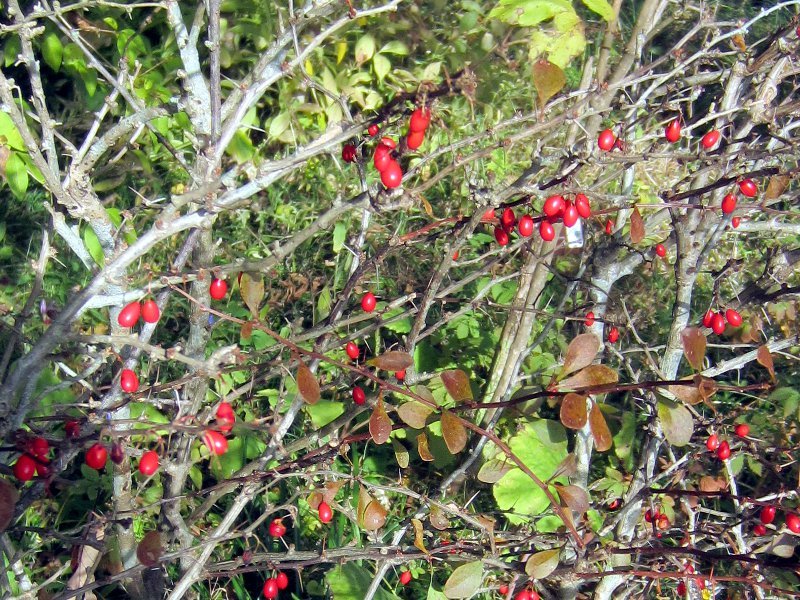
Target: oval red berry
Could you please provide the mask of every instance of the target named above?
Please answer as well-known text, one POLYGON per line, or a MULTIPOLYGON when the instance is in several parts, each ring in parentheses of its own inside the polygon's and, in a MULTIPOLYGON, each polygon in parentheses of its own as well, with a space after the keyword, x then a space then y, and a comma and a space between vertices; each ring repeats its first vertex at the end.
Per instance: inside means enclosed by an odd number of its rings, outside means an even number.
POLYGON ((118 323, 121 327, 130 328, 139 320, 141 313, 141 305, 138 301, 127 304, 119 313, 118 316, 118 323))

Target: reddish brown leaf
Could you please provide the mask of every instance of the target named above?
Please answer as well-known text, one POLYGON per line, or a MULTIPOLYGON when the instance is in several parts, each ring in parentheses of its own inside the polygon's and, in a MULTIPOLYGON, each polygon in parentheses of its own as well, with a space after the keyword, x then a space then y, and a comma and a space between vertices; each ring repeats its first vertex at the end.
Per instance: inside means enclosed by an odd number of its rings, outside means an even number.
POLYGON ((549 99, 559 92, 565 86, 566 82, 565 74, 560 67, 544 59, 540 59, 535 62, 532 69, 534 87, 535 87, 540 108, 544 107, 549 99))
POLYGON ((450 395, 457 403, 465 400, 473 400, 473 396, 468 376, 463 370, 457 369, 440 372, 440 377, 450 395))
POLYGON ((359 498, 357 512, 358 522, 359 526, 367 531, 375 531, 381 528, 385 523, 388 512, 379 502, 372 498, 368 491, 362 485, 359 494, 359 498))
POLYGON ((414 546, 418 549, 425 554, 430 554, 426 547, 424 543, 424 532, 422 523, 419 519, 413 518, 411 522, 414 529, 414 546))
POLYGON ((447 410, 443 410, 441 417, 441 432, 448 449, 453 454, 457 454, 464 448, 467 442, 467 435, 466 430, 460 419, 447 410))
POLYGON ((414 400, 412 400, 401 405, 397 410, 398 414, 403 422, 415 429, 424 429, 427 418, 431 413, 433 409, 414 400))
POLYGON ((432 393, 426 386, 422 385, 416 385, 414 388, 414 392, 421 398, 428 401, 431 406, 437 406, 438 404, 432 393))
POLYGON ((591 364, 602 346, 601 342, 598 337, 590 333, 585 333, 578 336, 572 340, 568 347, 566 352, 563 366, 559 378, 563 377, 571 373, 579 370, 591 364))
POLYGON ((0 532, 3 532, 9 525, 13 517, 15 508, 18 498, 18 493, 15 487, 5 479, 0 479, 0 532))
POLYGON ((774 367, 774 363, 769 348, 765 345, 763 345, 758 348, 757 353, 757 362, 770 372, 771 380, 775 381, 776 377, 774 367))
POLYGON ((376 444, 383 444, 388 440, 392 431, 392 422, 385 410, 382 398, 379 397, 378 401, 375 406, 369 420, 369 429, 371 437, 376 444))
POLYGON ((556 548, 535 553, 527 561, 525 567, 526 574, 533 579, 543 579, 549 576, 558 566, 559 562, 560 548, 556 548))
POLYGON ((508 472, 514 467, 514 465, 505 460, 495 458, 487 461, 481 466, 477 475, 478 480, 482 482, 492 484, 498 481, 508 472))
POLYGON ((423 461, 430 462, 434 460, 434 458, 429 449, 428 439, 425 433, 422 433, 417 436, 417 445, 418 453, 420 457, 423 461))
POLYGON ((298 366, 297 381, 298 389, 305 402, 309 404, 315 404, 320 400, 321 394, 319 383, 309 367, 303 363, 298 366))
POLYGON ((369 365, 377 367, 379 369, 390 371, 400 371, 410 367, 413 363, 413 358, 407 352, 397 351, 389 351, 368 361, 369 365))
POLYGON ((558 389, 561 391, 573 390, 587 387, 591 387, 617 383, 620 375, 614 370, 604 365, 589 365, 581 370, 577 373, 565 379, 558 384, 558 389))
POLYGON ((790 181, 790 177, 787 175, 775 175, 770 178, 764 194, 764 200, 773 200, 779 198, 784 192, 790 181))
POLYGON ((693 327, 688 327, 683 330, 681 334, 684 355, 691 366, 698 371, 702 370, 706 351, 706 344, 707 340, 705 335, 701 329, 693 327))
POLYGON ((589 416, 589 422, 591 431, 593 436, 596 449, 600 452, 606 451, 612 447, 612 436, 605 419, 597 403, 593 403, 589 416))
POLYGON ((560 477, 571 477, 575 475, 577 471, 577 459, 574 453, 569 453, 559 464, 548 480, 548 482, 559 478, 560 477))
POLYGON ((690 405, 695 405, 707 400, 716 393, 717 387, 716 383, 711 379, 703 377, 698 374, 692 378, 693 386, 671 385, 666 388, 670 393, 683 402, 690 405))
POLYGON ((699 486, 700 491, 705 492, 717 492, 727 490, 728 484, 724 477, 714 477, 706 475, 701 478, 699 486))
POLYGON ((441 531, 449 528, 450 522, 447 513, 437 504, 431 504, 430 507, 429 521, 432 527, 441 531))
POLYGON ((645 235, 645 229, 642 217, 637 206, 633 211, 630 218, 630 235, 631 241, 635 244, 641 242, 645 235))
POLYGON ((149 531, 138 544, 136 552, 137 557, 140 563, 148 567, 153 567, 158 564, 162 554, 161 537, 159 531, 149 531))
POLYGON ((253 327, 253 321, 246 321, 241 327, 241 338, 246 341, 250 339, 252 335, 253 327))
POLYGON ((570 393, 562 399, 560 414, 560 418, 561 422, 565 427, 576 430, 584 427, 587 421, 587 415, 586 396, 570 393))
POLYGON ((573 511, 581 515, 590 509, 590 498, 588 492, 579 486, 573 485, 562 486, 557 484, 555 486, 559 496, 564 505, 565 505, 573 511))
POLYGON ((253 318, 257 319, 259 315, 259 307, 264 297, 264 284, 263 280, 260 276, 256 278, 247 273, 243 273, 239 282, 241 296, 252 314, 253 318))
POLYGON ((703 400, 707 400, 715 394, 718 388, 716 381, 707 377, 696 374, 693 379, 703 400))

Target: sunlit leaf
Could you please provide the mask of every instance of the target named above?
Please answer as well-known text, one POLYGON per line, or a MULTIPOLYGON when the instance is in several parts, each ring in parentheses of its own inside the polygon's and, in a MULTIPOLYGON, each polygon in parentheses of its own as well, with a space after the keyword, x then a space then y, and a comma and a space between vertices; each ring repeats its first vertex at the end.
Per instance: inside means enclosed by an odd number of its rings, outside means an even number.
POLYGON ((602 346, 600 339, 595 335, 591 333, 577 335, 570 343, 565 354, 564 363, 560 375, 562 377, 584 368, 592 363, 602 346))
POLYGON ((766 369, 768 370, 773 381, 776 381, 776 378, 773 359, 769 349, 766 345, 763 345, 758 348, 757 353, 757 362, 766 369))
POLYGON ((424 531, 422 522, 419 519, 413 518, 410 520, 414 530, 414 546, 422 552, 427 555, 429 552, 426 547, 424 543, 424 531))
POLYGON ((425 433, 421 433, 416 437, 417 443, 417 447, 419 456, 423 461, 430 462, 434 460, 434 458, 429 449, 429 444, 427 436, 425 433))
POLYGON ((728 483, 724 477, 714 477, 707 475, 700 478, 699 489, 703 492, 716 492, 723 491, 728 488, 728 483))
POLYGON ((559 562, 560 548, 556 548, 535 553, 526 561, 525 570, 526 574, 533 579, 542 579, 552 574, 558 566, 559 562))
POLYGON ((450 395, 457 403, 465 400, 472 400, 473 396, 468 376, 463 370, 457 369, 440 372, 440 377, 450 395))
POLYGON ((450 525, 449 517, 445 511, 437 504, 431 504, 430 508, 429 521, 432 527, 441 531, 448 529, 450 525))
POLYGON ((444 586, 444 593, 448 599, 463 599, 472 597, 477 591, 482 583, 483 575, 483 566, 481 561, 474 561, 457 567, 450 576, 444 586))
POLYGON ((376 500, 372 497, 364 486, 361 486, 359 492, 358 508, 357 509, 358 525, 367 531, 375 531, 381 528, 385 523, 387 514, 387 510, 376 500))
POLYGON ((773 200, 779 198, 784 192, 790 181, 790 177, 787 175, 780 174, 771 176, 764 194, 764 200, 773 200))
POLYGON ((579 486, 573 485, 562 486, 557 484, 555 486, 558 493, 559 497, 564 504, 573 511, 581 515, 588 511, 590 507, 590 498, 588 492, 579 486))
POLYGON ((578 394, 568 393, 562 400, 560 411, 560 419, 562 424, 568 428, 577 430, 585 426, 588 417, 587 412, 587 408, 586 397, 578 394))
POLYGON ((376 444, 383 444, 388 440, 392 431, 392 422, 385 410, 382 398, 379 397, 378 401, 375 406, 369 420, 369 429, 371 437, 376 444))
POLYGON ((534 63, 532 70, 534 86, 537 92, 537 97, 540 108, 544 107, 549 99, 558 93, 566 85, 566 78, 564 73, 560 67, 544 59, 540 59, 534 63))
POLYGON ((681 334, 684 355, 691 366, 698 371, 702 370, 706 352, 706 337, 701 329, 694 327, 688 327, 683 330, 681 334))
POLYGON ((297 383, 298 389, 304 401, 310 404, 315 404, 321 399, 321 393, 319 384, 315 376, 309 367, 303 363, 299 364, 297 376, 297 383))
POLYGON ((412 400, 401 405, 397 410, 399 416, 403 422, 415 429, 424 429, 427 418, 431 413, 433 409, 414 400, 412 400))
POLYGON ((571 376, 558 383, 557 389, 561 391, 573 390, 582 388, 599 386, 617 383, 619 378, 618 372, 605 365, 593 365, 588 366, 571 376))
POLYGON ((491 484, 498 481, 509 471, 515 466, 513 464, 506 460, 496 458, 485 461, 477 473, 477 479, 482 482, 491 484))
POLYGON ((559 464, 553 474, 548 480, 555 480, 562 477, 573 477, 577 472, 577 459, 574 453, 569 453, 559 464))
POLYGON ((610 22, 615 18, 614 10, 607 0, 583 0, 584 5, 588 8, 602 17, 605 21, 610 22))
POLYGON ((590 427, 596 449, 601 452, 606 451, 611 448, 613 440, 612 436, 605 419, 597 403, 593 403, 590 411, 589 418, 590 427))
POLYGON ((638 207, 635 207, 630 217, 630 235, 631 241, 635 244, 641 242, 645 235, 645 230, 644 223, 638 207))
POLYGON ((443 410, 441 417, 441 427, 442 435, 449 451, 453 454, 459 453, 465 446, 467 442, 467 435, 465 427, 458 417, 454 415, 448 410, 443 410))
POLYGON ((248 273, 243 273, 239 282, 241 295, 244 301, 254 318, 258 319, 259 307, 264 297, 265 288, 263 278, 259 277, 254 277, 248 273))
POLYGON ((368 362, 368 364, 383 370, 392 371, 400 371, 410 367, 413 363, 413 358, 407 352, 397 351, 389 351, 379 356, 371 359, 368 362))
POLYGON ((392 438, 391 440, 393 449, 398 466, 403 469, 407 468, 409 464, 410 458, 409 452, 403 444, 399 440, 392 438))
POLYGON ((365 34, 357 42, 355 48, 355 59, 358 64, 362 64, 372 58, 376 49, 376 45, 374 37, 370 34, 365 34))
POLYGON ((657 409, 658 414, 662 427, 665 436, 670 443, 678 447, 682 447, 689 443, 694 429, 694 425, 692 416, 688 409, 683 405, 665 401, 659 401, 657 409))

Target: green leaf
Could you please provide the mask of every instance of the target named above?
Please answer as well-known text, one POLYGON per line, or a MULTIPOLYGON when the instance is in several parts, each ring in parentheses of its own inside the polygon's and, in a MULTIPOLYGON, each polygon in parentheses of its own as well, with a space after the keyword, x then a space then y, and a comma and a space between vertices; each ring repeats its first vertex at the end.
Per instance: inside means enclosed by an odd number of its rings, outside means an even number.
POLYGON ((783 408, 783 417, 786 418, 793 416, 796 418, 798 417, 798 407, 800 407, 800 392, 792 388, 786 387, 776 389, 770 394, 769 399, 772 402, 781 404, 783 408))
MULTIPOLYGON (((567 455, 567 441, 565 428, 557 421, 538 419, 529 424, 510 440, 509 445, 513 453, 541 480, 547 480, 555 471, 561 462, 567 455)), ((525 520, 522 515, 538 515, 547 509, 550 503, 543 491, 523 472, 518 468, 513 468, 493 486, 493 493, 498 506, 502 510, 512 510, 516 514, 506 516, 511 523, 519 523, 525 520)), ((560 477, 555 481, 567 483, 566 478, 560 477)))
POLYGON ((19 132, 8 114, 4 110, 0 114, 0 141, 14 150, 22 151, 26 151, 26 148, 19 132))
POLYGON ((93 96, 97 89, 97 74, 95 70, 90 68, 86 68, 81 74, 81 78, 84 84, 86 91, 89 96, 93 96))
POLYGON ((540 108, 544 108, 548 100, 560 91, 566 83, 566 79, 563 71, 559 66, 546 60, 540 59, 535 62, 533 66, 533 80, 534 86, 537 92, 540 108))
POLYGON ((472 597, 477 591, 482 583, 483 575, 483 566, 481 561, 474 561, 460 566, 454 570, 445 584, 443 589, 445 596, 449 599, 459 599, 472 597))
POLYGON ((355 59, 359 65, 364 63, 371 59, 375 53, 376 45, 374 37, 370 34, 366 34, 359 39, 355 47, 355 59))
POLYGON ((5 176, 12 193, 19 199, 23 198, 27 189, 29 180, 27 169, 24 162, 16 152, 11 152, 7 160, 5 167, 5 176))
POLYGON ((192 465, 189 469, 188 473, 189 477, 194 485, 198 490, 202 489, 202 485, 203 477, 202 472, 196 465, 192 465))
POLYGON ((48 33, 42 41, 41 49, 44 60, 51 69, 55 71, 59 70, 62 62, 63 54, 63 45, 59 37, 54 33, 48 33))
MULTIPOLYGON (((363 600, 374 576, 367 569, 352 562, 349 562, 328 572, 326 578, 333 600, 363 600)), ((398 600, 397 596, 387 591, 384 587, 380 585, 374 597, 377 600, 398 600)))
POLYGON ((373 58, 373 65, 374 69, 379 81, 382 81, 385 77, 391 70, 391 62, 387 58, 380 54, 375 54, 373 58))
POLYGON ((495 8, 489 13, 489 17, 501 20, 510 24, 525 27, 533 26, 552 18, 558 14, 565 12, 575 12, 569 0, 501 0, 495 8))
POLYGON ((612 6, 605 0, 583 0, 584 5, 591 10, 599 15, 608 22, 612 21, 614 18, 614 12, 612 6))
POLYGON ((282 112, 275 117, 270 124, 268 133, 271 138, 277 138, 289 127, 291 120, 291 115, 287 112, 282 112))
POLYGON ((321 400, 317 404, 305 406, 310 417, 315 430, 319 429, 330 423, 340 416, 345 412, 344 404, 340 402, 321 400))
POLYGON ((230 478, 244 465, 246 458, 246 449, 243 443, 243 437, 235 437, 228 440, 228 450, 224 454, 217 456, 212 456, 209 463, 211 472, 218 481, 222 481, 230 478))
POLYGON ((560 548, 553 548, 555 549, 546 550, 533 554, 526 563, 525 568, 526 574, 533 579, 543 579, 550 575, 558 566, 559 562, 560 548))
POLYGON ((233 158, 238 164, 242 164, 251 160, 256 152, 247 132, 241 129, 236 131, 225 151, 225 153, 233 158))
POLYGON ((693 433, 694 425, 691 413, 685 406, 663 400, 658 402, 658 414, 665 436, 670 443, 676 446, 681 447, 688 444, 693 433))
POLYGON ((346 237, 347 229, 346 225, 342 222, 337 222, 334 228, 333 235, 333 252, 338 254, 344 246, 344 244, 346 237))
POLYGON ((317 320, 325 319, 329 315, 332 302, 331 292, 329 287, 325 286, 320 292, 317 299, 317 320))
POLYGON ((9 67, 17 61, 17 58, 21 51, 21 43, 19 37, 16 35, 11 35, 8 39, 3 48, 4 60, 4 66, 9 67))
POLYGON ((407 45, 401 41, 393 40, 384 45, 379 51, 381 53, 385 53, 399 55, 403 56, 409 54, 409 50, 407 45))

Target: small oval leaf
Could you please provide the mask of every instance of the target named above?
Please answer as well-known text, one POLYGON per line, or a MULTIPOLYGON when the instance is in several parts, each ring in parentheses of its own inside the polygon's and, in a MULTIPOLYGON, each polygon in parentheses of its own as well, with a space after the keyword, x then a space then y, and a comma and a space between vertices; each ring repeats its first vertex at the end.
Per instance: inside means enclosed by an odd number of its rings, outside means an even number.
POLYGON ((557 484, 555 486, 558 493, 559 497, 564 504, 573 511, 581 515, 587 512, 590 507, 590 498, 588 492, 579 486, 573 485, 562 486, 557 484))
POLYGON ((448 529, 450 525, 449 519, 447 513, 437 504, 431 504, 430 508, 429 521, 432 527, 441 531, 448 529))
POLYGON ((584 427, 588 419, 586 397, 578 394, 570 393, 563 398, 560 411, 560 418, 561 422, 565 427, 576 430, 584 427))
POLYGON ((385 524, 388 512, 377 500, 373 500, 368 503, 363 514, 361 527, 367 531, 376 531, 381 528, 385 524))
POLYGON ((394 438, 392 438, 392 444, 395 457, 399 467, 403 469, 407 468, 409 464, 410 460, 410 456, 408 451, 404 445, 401 442, 394 438))
POLYGON ((466 429, 460 419, 447 410, 443 410, 441 417, 441 427, 442 435, 449 451, 453 454, 458 454, 465 446, 467 442, 467 436, 466 429))
POLYGON ((298 390, 305 402, 312 405, 317 403, 321 397, 320 387, 318 381, 309 367, 302 362, 298 368, 297 379, 298 390))
POLYGON ((393 371, 400 371, 410 367, 413 363, 413 358, 407 352, 397 351, 389 351, 368 361, 368 364, 382 370, 393 371))
POLYGON ((612 447, 612 436, 605 419, 597 403, 593 403, 589 416, 589 422, 596 449, 600 452, 606 451, 612 447))
POLYGON ((534 87, 535 87, 540 108, 544 108, 548 100, 564 88, 566 82, 566 78, 564 73, 560 67, 544 59, 540 59, 535 62, 532 69, 534 87))
POLYGON ((525 568, 526 574, 533 579, 542 579, 547 577, 558 567, 559 561, 560 549, 557 548, 538 552, 531 556, 526 563, 525 568))
POLYGON ((460 566, 453 571, 444 586, 444 594, 449 599, 463 599, 472 597, 478 590, 482 582, 483 576, 483 567, 481 561, 474 561, 460 566))
POLYGON ((591 333, 585 333, 578 336, 571 341, 566 352, 563 366, 559 378, 563 377, 590 365, 594 360, 602 345, 600 339, 595 335, 591 333))
POLYGON ((429 445, 427 435, 424 433, 422 433, 417 436, 417 447, 420 458, 424 461, 428 462, 432 462, 434 458, 429 449, 429 445))
POLYGON ((694 425, 692 415, 684 405, 659 400, 657 410, 665 436, 670 443, 676 446, 681 447, 688 444, 693 433, 694 425))
POLYGON ((148 567, 153 567, 158 565, 160 558, 162 554, 161 537, 158 531, 149 531, 138 544, 136 552, 137 557, 140 563, 148 567))
POLYGON ((263 278, 260 277, 256 278, 245 272, 242 276, 239 282, 241 296, 252 315, 257 320, 259 312, 259 307, 264 297, 264 291, 265 291, 263 278))
POLYGON ((418 549, 425 554, 430 554, 426 547, 424 543, 424 531, 422 522, 418 519, 412 517, 411 522, 414 529, 414 546, 418 549))
POLYGON ((641 242, 645 235, 645 229, 642 217, 637 206, 633 211, 630 218, 630 235, 631 241, 635 244, 641 242))
POLYGON ((774 363, 769 348, 765 345, 761 345, 757 351, 757 362, 766 369, 767 369, 773 381, 776 381, 776 377, 774 367, 774 363))
POLYGON ((484 483, 493 484, 500 480, 507 473, 515 466, 507 461, 499 459, 492 459, 485 462, 481 467, 477 475, 478 480, 484 483))
POLYGON ((694 327, 688 327, 683 330, 681 334, 684 355, 691 366, 697 371, 702 370, 706 352, 706 346, 707 340, 705 335, 701 329, 694 327))
POLYGON ((379 397, 378 401, 375 406, 369 420, 369 430, 374 442, 379 445, 385 443, 389 438, 392 431, 392 422, 385 410, 382 398, 379 397))
POLYGON ((473 400, 473 396, 468 376, 463 370, 457 369, 440 372, 440 377, 451 397, 457 402, 461 402, 467 400, 473 400))
POLYGON ((431 413, 433 409, 414 400, 412 400, 401 405, 397 410, 398 414, 403 422, 415 429, 424 429, 427 418, 431 413))
POLYGON ((577 373, 565 379, 558 384, 558 389, 561 391, 575 390, 585 388, 617 383, 619 379, 618 372, 605 365, 589 365, 581 370, 577 373))

